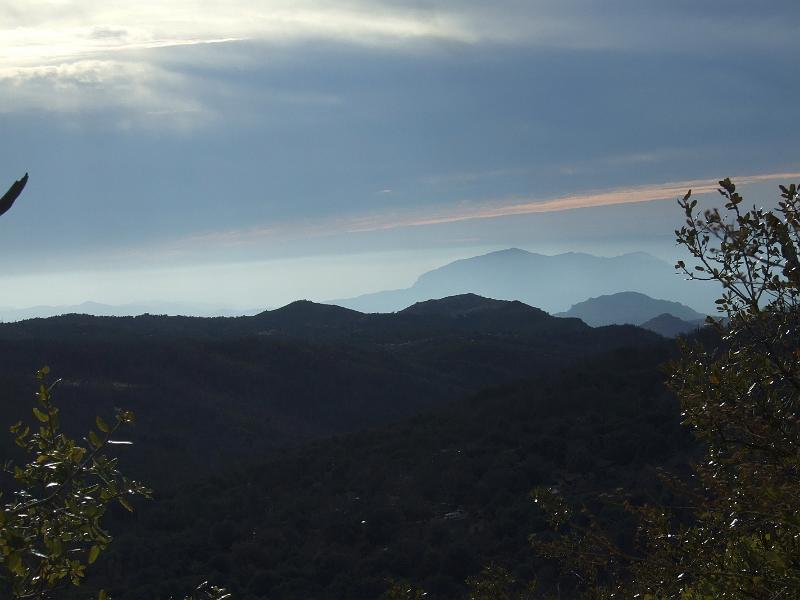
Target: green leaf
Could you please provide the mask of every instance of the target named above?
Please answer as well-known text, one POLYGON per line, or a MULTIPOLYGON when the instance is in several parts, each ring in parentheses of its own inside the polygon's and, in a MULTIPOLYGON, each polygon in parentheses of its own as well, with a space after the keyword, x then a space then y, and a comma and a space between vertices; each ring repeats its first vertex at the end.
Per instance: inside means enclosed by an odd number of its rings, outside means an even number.
POLYGON ((7 558, 7 563, 9 571, 16 575, 20 576, 24 576, 26 571, 21 555, 17 552, 12 552, 7 558))
POLYGON ((58 538, 53 538, 46 544, 52 555, 56 556, 60 556, 64 554, 64 550, 62 541, 58 538))
POLYGON ((119 503, 127 510, 132 513, 134 510, 131 504, 130 504, 126 498, 120 496, 118 499, 119 503))
POLYGON ((99 430, 107 434, 110 430, 110 428, 100 416, 97 416, 95 420, 97 426, 99 430))
POLYGON ((90 549, 88 555, 88 564, 92 564, 96 561, 100 554, 101 550, 97 545, 93 545, 90 549))
POLYGON ((47 423, 49 419, 47 415, 37 408, 33 406, 33 412, 36 417, 39 421, 43 423, 47 423))
POLYGON ((98 437, 94 431, 90 431, 88 435, 89 441, 93 448, 99 448, 102 444, 101 440, 98 437))

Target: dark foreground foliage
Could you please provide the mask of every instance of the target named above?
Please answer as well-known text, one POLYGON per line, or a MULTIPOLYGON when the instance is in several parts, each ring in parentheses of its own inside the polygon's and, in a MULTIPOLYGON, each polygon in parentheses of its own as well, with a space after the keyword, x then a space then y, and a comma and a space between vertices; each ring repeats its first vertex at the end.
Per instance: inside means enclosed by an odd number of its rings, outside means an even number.
MULTIPOLYGON (((466 578, 479 575, 483 566, 492 563, 506 567, 522 582, 534 577, 553 587, 559 580, 552 562, 534 557, 527 535, 547 528, 546 520, 535 511, 528 492, 536 485, 557 485, 574 499, 622 486, 635 490, 640 501, 658 499, 665 493, 653 471, 657 464, 682 469, 694 449, 690 436, 680 426, 675 401, 665 388, 658 365, 670 357, 672 343, 665 342, 648 350, 621 350, 568 369, 451 404, 444 410, 376 431, 344 436, 283 453, 264 464, 230 469, 209 480, 190 484, 145 506, 136 516, 123 515, 115 529, 121 532, 95 572, 90 584, 112 589, 120 600, 139 598, 167 599, 201 577, 225 583, 238 598, 377 598, 388 586, 388 580, 408 580, 424 587, 432 598, 455 598, 464 595, 466 578)), ((609 512, 612 522, 621 516, 609 512)))

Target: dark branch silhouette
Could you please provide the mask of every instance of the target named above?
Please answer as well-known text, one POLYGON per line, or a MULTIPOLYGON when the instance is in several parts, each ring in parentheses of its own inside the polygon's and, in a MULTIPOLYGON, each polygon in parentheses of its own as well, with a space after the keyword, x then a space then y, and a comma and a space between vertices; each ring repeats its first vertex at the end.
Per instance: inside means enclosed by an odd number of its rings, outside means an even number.
POLYGON ((28 180, 28 174, 26 173, 22 178, 14 182, 9 189, 0 200, 0 216, 10 209, 17 198, 21 193, 26 185, 28 180))

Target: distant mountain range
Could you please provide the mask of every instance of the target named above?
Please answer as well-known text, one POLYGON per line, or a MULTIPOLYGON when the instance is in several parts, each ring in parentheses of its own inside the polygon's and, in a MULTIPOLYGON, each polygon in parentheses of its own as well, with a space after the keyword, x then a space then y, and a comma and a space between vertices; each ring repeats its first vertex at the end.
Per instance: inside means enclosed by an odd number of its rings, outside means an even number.
MULTIPOLYGON (((529 252, 516 247, 456 261, 422 274, 410 288, 384 291, 326 302, 366 313, 382 313, 397 312, 418 302, 471 293, 501 300, 517 300, 550 313, 556 313, 587 299, 624 292, 636 292, 656 298, 666 298, 697 308, 711 310, 718 291, 715 287, 696 282, 686 282, 674 272, 672 265, 641 251, 608 258, 573 252, 550 256, 529 252)), ((73 305, 41 305, 22 308, 0 307, 0 323, 71 314, 85 314, 98 316, 177 315, 202 317, 255 315, 260 309, 245 310, 193 302, 147 302, 113 305, 88 301, 73 305)), ((666 309, 649 314, 649 319, 665 312, 691 322, 689 317, 674 314, 674 310, 666 309)), ((588 318, 580 317, 590 324, 601 324, 588 318)), ((611 318, 607 323, 629 322, 611 318)), ((634 324, 640 324, 647 320, 642 318, 634 324)))
POLYGON ((49 317, 70 314, 85 314, 97 316, 133 316, 145 314, 187 315, 204 317, 219 316, 238 316, 255 314, 259 310, 238 310, 211 304, 195 303, 163 302, 147 302, 116 305, 88 301, 79 304, 69 305, 40 305, 21 308, 0 306, 0 322, 12 322, 28 319, 49 317))
POLYGON ((639 292, 655 298, 669 298, 691 306, 710 309, 717 292, 715 288, 696 282, 687 282, 677 275, 671 265, 646 253, 638 252, 608 258, 579 253, 568 253, 551 256, 533 253, 516 248, 512 248, 453 262, 421 275, 412 287, 369 294, 353 298, 334 300, 330 303, 365 312, 393 312, 420 301, 468 293, 499 299, 518 300, 551 313, 555 313, 588 298, 628 291, 639 292))

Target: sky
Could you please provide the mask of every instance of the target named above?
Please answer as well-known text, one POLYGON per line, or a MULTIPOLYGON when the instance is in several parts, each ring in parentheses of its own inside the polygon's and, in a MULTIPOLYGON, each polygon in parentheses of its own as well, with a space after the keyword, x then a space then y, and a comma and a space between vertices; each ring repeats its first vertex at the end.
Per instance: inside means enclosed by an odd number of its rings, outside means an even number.
POLYGON ((756 204, 775 202, 777 184, 800 180, 794 128, 799 121, 796 26, 800 13, 796 0, 737 1, 563 0, 330 0, 198 1, 0 0, 0 186, 30 172, 28 189, 0 223, 0 306, 144 301, 195 302, 242 308, 277 306, 298 298, 322 300, 411 285, 418 274, 452 260, 514 245, 546 254, 574 250, 608 256, 641 249, 670 260, 676 252, 672 231, 682 220, 674 201, 688 188, 712 193, 717 179, 732 176, 756 204))

